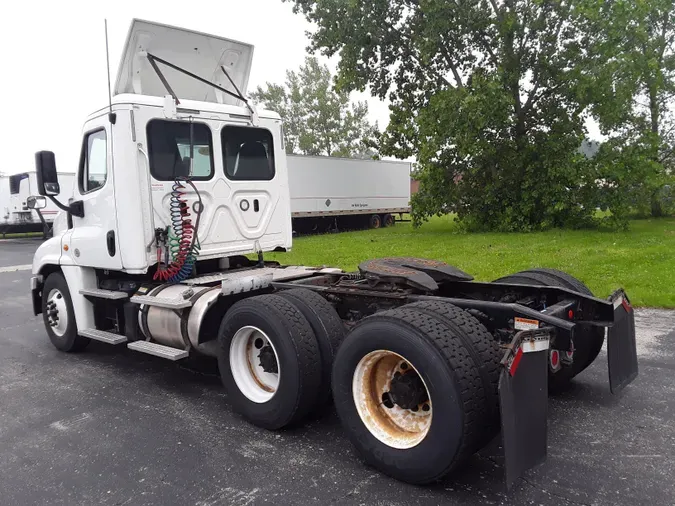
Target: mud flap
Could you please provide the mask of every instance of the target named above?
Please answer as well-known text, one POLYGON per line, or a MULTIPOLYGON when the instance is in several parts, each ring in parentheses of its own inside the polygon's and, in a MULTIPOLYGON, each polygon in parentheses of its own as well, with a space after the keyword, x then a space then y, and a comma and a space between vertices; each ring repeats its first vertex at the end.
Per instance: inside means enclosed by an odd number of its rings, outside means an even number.
POLYGON ((503 368, 500 376, 499 385, 502 436, 505 459, 506 488, 511 488, 515 481, 527 470, 546 459, 547 446, 548 361, 550 333, 546 329, 518 332, 502 361, 503 368))
POLYGON ((614 305, 614 324, 608 329, 607 350, 610 389, 613 394, 620 391, 637 377, 638 373, 634 312, 627 297, 623 291, 619 290, 610 297, 614 305))

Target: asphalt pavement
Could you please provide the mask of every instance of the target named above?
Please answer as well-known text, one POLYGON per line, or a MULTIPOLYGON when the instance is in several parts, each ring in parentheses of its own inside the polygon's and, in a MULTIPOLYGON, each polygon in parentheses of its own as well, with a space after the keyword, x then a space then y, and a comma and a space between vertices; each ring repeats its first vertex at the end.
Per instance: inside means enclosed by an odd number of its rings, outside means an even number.
POLYGON ((446 480, 433 486, 417 487, 397 482, 364 465, 343 434, 333 410, 294 429, 271 433, 252 426, 232 412, 213 364, 176 363, 95 342, 83 354, 60 354, 48 341, 40 318, 32 315, 29 287, 30 271, 7 267, 29 265, 40 240, 0 241, 0 504, 17 505, 227 505, 244 506, 261 504, 474 505, 507 504, 566 505, 674 505, 675 497, 675 311, 639 310, 637 315, 640 376, 617 397, 608 393, 606 352, 564 392, 549 399, 549 454, 546 462, 527 473, 508 493, 503 483, 503 460, 499 438, 446 480))

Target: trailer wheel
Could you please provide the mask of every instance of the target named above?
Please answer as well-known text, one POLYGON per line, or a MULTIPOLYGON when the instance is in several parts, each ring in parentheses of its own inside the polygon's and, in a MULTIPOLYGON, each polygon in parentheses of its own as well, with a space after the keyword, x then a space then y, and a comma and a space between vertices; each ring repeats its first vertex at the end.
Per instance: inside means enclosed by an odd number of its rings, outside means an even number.
POLYGON ((345 336, 345 327, 333 306, 325 299, 314 291, 303 288, 280 291, 278 295, 288 300, 305 316, 315 335, 319 349, 323 374, 316 408, 321 409, 331 401, 331 371, 334 357, 345 336))
MULTIPOLYGON (((588 326, 580 330, 579 336, 575 341, 574 361, 571 367, 563 367, 558 373, 549 373, 549 386, 554 390, 563 387, 575 376, 585 369, 595 360, 603 345, 605 332, 603 327, 588 326)), ((584 294, 593 296, 592 292, 584 283, 567 273, 555 269, 540 268, 523 271, 495 280, 495 282, 510 283, 521 283, 545 286, 555 286, 570 289, 584 294)))
POLYGON ((382 218, 382 222, 384 227, 389 227, 395 225, 395 220, 393 215, 391 214, 384 214, 382 218))
POLYGON ((337 411, 347 435, 369 464, 394 478, 414 484, 422 484, 440 479, 473 453, 477 434, 481 429, 478 414, 482 394, 480 377, 468 352, 454 331, 432 316, 402 307, 366 318, 354 327, 340 347, 333 366, 333 394, 337 411))
POLYGON ((369 221, 369 227, 372 229, 378 229, 380 228, 382 224, 382 220, 380 216, 376 214, 370 216, 369 221))
POLYGON ((56 348, 65 352, 76 352, 82 350, 90 343, 90 339, 78 335, 78 331, 75 319, 72 301, 66 280, 60 272, 53 272, 46 279, 42 292, 42 311, 43 319, 49 339, 56 348))
POLYGON ((498 387, 501 368, 500 364, 503 354, 497 342, 487 329, 472 315, 458 307, 444 301, 430 301, 412 303, 402 307, 416 310, 437 319, 452 330, 457 337, 461 340, 464 347, 469 353, 481 379, 483 396, 480 404, 483 421, 483 426, 477 442, 476 450, 480 449, 492 440, 498 433, 500 429, 499 396, 498 387))
POLYGON ((322 369, 318 344, 310 325, 305 318, 291 302, 277 295, 262 295, 239 301, 230 308, 223 319, 219 331, 218 363, 222 380, 234 409, 255 425, 269 429, 278 429, 298 421, 306 415, 315 404, 322 376, 322 369))

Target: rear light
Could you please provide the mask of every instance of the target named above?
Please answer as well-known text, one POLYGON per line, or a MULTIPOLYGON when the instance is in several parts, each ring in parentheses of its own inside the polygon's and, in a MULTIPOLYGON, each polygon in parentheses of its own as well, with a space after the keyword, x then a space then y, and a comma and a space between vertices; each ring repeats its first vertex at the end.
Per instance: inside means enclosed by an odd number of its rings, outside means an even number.
POLYGON ((560 353, 557 349, 552 349, 551 351, 550 349, 549 359, 549 363, 550 369, 554 372, 558 371, 559 370, 561 366, 560 359, 560 353))

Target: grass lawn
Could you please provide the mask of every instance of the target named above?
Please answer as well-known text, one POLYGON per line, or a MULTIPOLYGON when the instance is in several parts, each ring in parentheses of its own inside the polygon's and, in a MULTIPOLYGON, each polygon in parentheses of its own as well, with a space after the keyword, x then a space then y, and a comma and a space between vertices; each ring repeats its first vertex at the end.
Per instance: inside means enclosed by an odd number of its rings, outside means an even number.
POLYGON ((296 238, 291 253, 268 253, 265 258, 277 260, 283 264, 325 265, 338 267, 348 270, 356 270, 359 262, 371 258, 390 256, 415 256, 441 260, 458 267, 473 275, 477 280, 486 281, 524 269, 536 267, 552 267, 568 272, 585 282, 597 296, 605 297, 618 287, 625 288, 633 304, 640 306, 675 308, 675 219, 659 219, 632 221, 628 232, 554 230, 540 233, 513 234, 495 233, 466 234, 459 231, 450 217, 434 218, 416 231, 407 223, 400 223, 392 228, 296 238))

